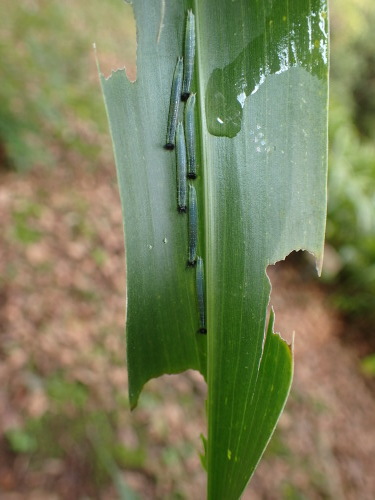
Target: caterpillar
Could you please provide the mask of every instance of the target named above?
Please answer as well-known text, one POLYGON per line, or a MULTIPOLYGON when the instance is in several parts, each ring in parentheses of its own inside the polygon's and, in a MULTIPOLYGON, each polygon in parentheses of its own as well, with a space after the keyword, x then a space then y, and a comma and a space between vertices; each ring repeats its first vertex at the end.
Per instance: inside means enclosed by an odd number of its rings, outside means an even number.
POLYGON ((185 120, 186 142, 187 149, 188 169, 188 178, 193 179, 197 178, 196 153, 195 124, 195 105, 196 99, 195 94, 191 94, 187 101, 185 112, 185 120))
POLYGON ((188 267, 194 267, 196 264, 196 257, 198 234, 198 210, 196 192, 195 188, 189 184, 189 222, 188 226, 189 230, 188 243, 188 267))
POLYGON ((199 255, 197 259, 196 278, 196 289, 198 302, 199 318, 199 326, 198 333, 205 334, 207 333, 205 317, 205 311, 204 288, 205 288, 204 281, 204 267, 203 260, 199 255))
POLYGON ((167 132, 166 140, 165 149, 169 150, 173 150, 175 146, 174 142, 177 122, 179 107, 180 97, 182 85, 183 71, 183 58, 179 57, 177 61, 173 77, 171 92, 170 102, 170 106, 168 119, 167 132))
POLYGON ((190 88, 192 80, 194 67, 195 51, 195 17, 192 11, 193 10, 189 10, 187 16, 185 36, 185 52, 184 73, 182 91, 181 97, 182 101, 186 101, 190 95, 190 88))

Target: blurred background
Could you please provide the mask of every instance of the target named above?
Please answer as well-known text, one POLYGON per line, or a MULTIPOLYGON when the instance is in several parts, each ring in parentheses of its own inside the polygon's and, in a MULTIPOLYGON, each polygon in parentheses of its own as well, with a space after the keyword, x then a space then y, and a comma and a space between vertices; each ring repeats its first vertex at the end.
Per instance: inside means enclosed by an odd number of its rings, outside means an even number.
MULTIPOLYGON (((0 93, 0 379, 0 499, 181 499, 204 498, 205 478, 197 452, 202 451, 199 434, 205 432, 205 384, 196 372, 150 381, 135 412, 129 413, 124 343, 125 272, 121 212, 110 140, 92 44, 95 40, 103 74, 125 65, 130 79, 135 79, 135 27, 131 8, 119 0, 82 2, 49 0, 2 0, 0 10, 0 57, 2 74, 0 93)), ((375 335, 375 189, 375 3, 371 0, 331 0, 330 162, 326 260, 322 280, 315 279, 311 260, 297 253, 268 271, 273 283, 272 302, 276 310, 276 327, 289 341, 295 331, 296 372, 291 396, 276 432, 244 499, 375 499, 375 335)))

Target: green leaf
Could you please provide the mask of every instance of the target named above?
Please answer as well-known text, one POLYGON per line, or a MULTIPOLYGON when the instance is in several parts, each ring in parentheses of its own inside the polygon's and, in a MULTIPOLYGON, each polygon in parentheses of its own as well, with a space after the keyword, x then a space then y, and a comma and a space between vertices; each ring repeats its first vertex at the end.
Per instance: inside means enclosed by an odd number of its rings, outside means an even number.
POLYGON ((363 373, 367 375, 374 376, 375 374, 375 353, 364 358, 361 362, 361 368, 363 373))
POLYGON ((272 331, 273 313, 266 328, 270 284, 265 271, 268 265, 284 258, 293 250, 305 249, 316 254, 320 270, 324 237, 326 206, 327 62, 327 6, 325 0, 270 0, 262 3, 254 0, 174 2, 133 0, 138 32, 137 82, 129 83, 123 70, 113 73, 109 79, 101 78, 113 141, 124 216, 127 270, 127 349, 130 403, 134 407, 144 384, 151 378, 166 373, 177 373, 190 368, 199 369, 208 380, 208 437, 205 461, 208 473, 208 499, 234 499, 240 496, 256 466, 272 433, 287 398, 292 378, 292 359, 289 346, 272 331), (186 267, 188 252, 187 215, 177 213, 175 153, 164 150, 172 79, 177 58, 183 54, 184 27, 188 8, 192 8, 196 19, 197 50, 194 88, 197 94, 199 137, 197 193, 199 214, 199 254, 204 258, 206 283, 207 336, 197 334, 199 319, 194 270, 186 267))

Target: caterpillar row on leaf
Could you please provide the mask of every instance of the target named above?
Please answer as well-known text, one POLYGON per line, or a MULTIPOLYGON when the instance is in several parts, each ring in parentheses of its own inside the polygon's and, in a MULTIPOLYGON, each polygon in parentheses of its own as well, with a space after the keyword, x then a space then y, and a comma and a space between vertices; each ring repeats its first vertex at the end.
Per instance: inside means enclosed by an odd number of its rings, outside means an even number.
POLYGON ((198 239, 198 208, 197 195, 194 186, 187 184, 187 179, 197 179, 196 146, 195 123, 195 113, 196 95, 191 93, 191 87, 195 61, 195 18, 193 13, 190 9, 187 14, 185 36, 184 57, 178 57, 173 76, 172 82, 165 149, 170 150, 176 149, 177 207, 178 213, 188 213, 188 267, 196 267, 196 289, 199 317, 199 326, 198 333, 203 334, 207 333, 205 317, 204 280, 204 267, 202 257, 197 257, 198 239), (184 121, 179 121, 179 112, 180 100, 186 101, 184 121))

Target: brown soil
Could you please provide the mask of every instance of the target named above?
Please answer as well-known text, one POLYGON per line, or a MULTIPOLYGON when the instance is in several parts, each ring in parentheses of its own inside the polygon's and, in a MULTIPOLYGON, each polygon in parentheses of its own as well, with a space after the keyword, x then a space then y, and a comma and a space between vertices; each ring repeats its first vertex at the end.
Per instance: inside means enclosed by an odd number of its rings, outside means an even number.
MULTIPOLYGON (((109 446, 96 441, 98 430, 88 417, 100 409, 118 442, 130 453, 116 473, 143 498, 169 498, 204 499, 205 477, 197 455, 201 448, 199 434, 205 432, 204 408, 205 386, 200 376, 193 372, 151 381, 147 386, 138 409, 131 414, 125 401, 127 378, 124 362, 123 322, 125 278, 120 204, 112 164, 93 169, 84 164, 79 169, 68 166, 77 164, 75 158, 66 158, 57 169, 36 168, 26 175, 1 174, 0 213, 2 232, 0 255, 0 461, 0 497, 5 500, 38 499, 120 498, 111 478, 100 480, 99 473, 92 463, 94 455, 105 461, 99 451, 109 446), (49 452, 44 445, 25 453, 17 452, 9 437, 11 430, 24 428, 29 419, 41 420, 46 415, 52 415, 42 428, 49 446, 52 442, 59 451, 49 452), (56 380, 54 388, 65 383, 80 384, 88 390, 85 406, 79 409, 65 397, 62 407, 48 389, 51 380, 56 380), (85 423, 77 436, 77 424, 81 417, 85 423)), ((356 344, 341 342, 340 335, 346 326, 331 307, 327 293, 309 274, 285 263, 268 270, 274 286, 272 303, 276 311, 276 329, 290 340, 294 330, 295 374, 292 393, 275 435, 244 497, 248 499, 375 499, 375 403, 373 390, 360 373, 356 344)))

